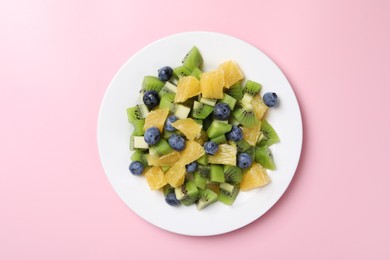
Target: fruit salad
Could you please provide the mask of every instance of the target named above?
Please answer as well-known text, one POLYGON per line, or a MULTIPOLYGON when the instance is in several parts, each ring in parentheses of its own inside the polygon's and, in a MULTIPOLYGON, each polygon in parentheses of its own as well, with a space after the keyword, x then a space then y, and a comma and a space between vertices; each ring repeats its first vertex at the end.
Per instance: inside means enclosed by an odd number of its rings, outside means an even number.
POLYGON ((180 205, 190 206, 194 204, 200 210, 216 202, 232 205, 240 193, 265 186, 272 181, 266 171, 276 169, 270 146, 280 141, 275 130, 265 118, 270 109, 276 109, 279 102, 277 94, 272 92, 261 93, 262 85, 258 82, 244 78, 244 74, 235 60, 227 60, 214 69, 207 71, 202 71, 203 57, 195 45, 185 56, 181 65, 176 67, 166 66, 159 69, 155 75, 148 75, 143 78, 139 104, 127 109, 128 121, 135 127, 130 137, 131 160, 129 170, 132 175, 144 177, 152 191, 161 192, 162 197, 168 205, 176 207, 180 205))

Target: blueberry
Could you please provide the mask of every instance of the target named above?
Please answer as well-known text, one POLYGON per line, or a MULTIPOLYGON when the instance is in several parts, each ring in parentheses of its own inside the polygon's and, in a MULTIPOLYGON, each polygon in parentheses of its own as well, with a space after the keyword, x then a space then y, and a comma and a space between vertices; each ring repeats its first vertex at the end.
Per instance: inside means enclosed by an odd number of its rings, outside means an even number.
POLYGON ((239 127, 235 125, 234 125, 231 130, 231 131, 227 133, 227 136, 228 140, 234 141, 238 141, 242 140, 243 136, 242 129, 239 127))
POLYGON ((171 124, 179 119, 176 116, 172 115, 168 117, 165 124, 165 127, 164 127, 166 131, 172 132, 176 130, 175 129, 171 124))
POLYGON ((179 135, 175 134, 173 134, 169 137, 168 141, 169 145, 175 150, 177 151, 181 151, 184 150, 185 146, 185 142, 184 138, 179 135))
POLYGON ((179 199, 178 201, 174 192, 172 193, 168 193, 165 198, 166 203, 170 205, 171 206, 178 206, 180 203, 179 199))
POLYGON ((266 106, 271 107, 273 107, 277 105, 278 103, 278 97, 276 93, 270 92, 268 92, 263 95, 263 100, 266 106))
POLYGON ((161 68, 158 71, 158 76, 161 81, 165 81, 164 82, 169 80, 173 75, 173 70, 172 68, 168 66, 165 66, 161 68))
POLYGON ((186 171, 190 173, 192 173, 196 171, 198 167, 198 164, 195 160, 194 162, 190 162, 192 163, 186 165, 186 171))
POLYGON ((149 145, 154 145, 160 140, 161 136, 160 130, 156 127, 150 127, 145 131, 144 138, 145 142, 149 145))
POLYGON ((218 144, 214 143, 216 142, 209 141, 204 144, 204 147, 206 154, 213 155, 218 151, 218 144))
POLYGON ((242 169, 244 169, 249 168, 252 164, 252 159, 250 155, 246 153, 239 153, 237 156, 237 166, 242 169))
POLYGON ((215 105, 213 113, 215 118, 219 120, 225 120, 229 119, 231 113, 231 109, 230 109, 229 105, 223 102, 222 102, 215 105))
POLYGON ((129 167, 130 172, 134 175, 138 175, 136 176, 142 175, 144 168, 143 164, 141 162, 137 161, 133 161, 133 163, 132 161, 129 167))
POLYGON ((143 101, 146 106, 150 109, 154 108, 155 107, 159 104, 160 100, 160 98, 158 94, 155 90, 148 90, 150 91, 146 91, 143 96, 143 101))

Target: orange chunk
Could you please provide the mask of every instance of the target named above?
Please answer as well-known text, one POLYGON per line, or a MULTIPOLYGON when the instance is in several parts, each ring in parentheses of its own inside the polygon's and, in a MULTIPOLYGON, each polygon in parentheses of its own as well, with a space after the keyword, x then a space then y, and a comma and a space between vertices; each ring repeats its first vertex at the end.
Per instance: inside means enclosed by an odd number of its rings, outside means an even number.
POLYGON ((164 173, 160 167, 156 166, 150 168, 145 172, 145 176, 146 178, 148 183, 151 190, 157 190, 161 188, 167 184, 167 181, 164 173))
POLYGON ((202 126, 197 123, 192 119, 191 118, 187 118, 185 119, 180 119, 172 123, 173 128, 174 127, 181 132, 190 140, 194 140, 194 138, 200 137, 202 126))
POLYGON ((214 164, 218 164, 231 165, 236 166, 236 159, 237 149, 235 145, 224 144, 220 144, 218 147, 218 152, 214 155, 209 155, 208 158, 208 162, 214 164))
POLYGON ((253 163, 251 167, 243 176, 242 182, 241 182, 240 186, 240 190, 243 191, 248 191, 253 189, 256 188, 264 186, 271 182, 271 180, 266 171, 261 165, 257 163, 253 163))
POLYGON ((201 74, 200 85, 202 96, 203 98, 216 99, 222 99, 223 97, 223 88, 225 84, 223 71, 219 69, 215 70, 214 70, 207 72, 201 74))
POLYGON ((221 69, 224 73, 224 86, 225 88, 229 88, 233 85, 240 80, 241 80, 245 77, 244 76, 242 72, 236 62, 229 60, 219 65, 219 69, 221 69))
POLYGON ((143 129, 145 130, 151 127, 157 127, 162 133, 166 119, 169 113, 169 109, 167 108, 161 108, 159 109, 153 110, 146 116, 145 121, 144 127, 143 129))
POLYGON ((175 98, 175 103, 182 102, 186 101, 187 99, 195 96, 200 94, 201 93, 200 88, 200 83, 198 79, 196 77, 192 76, 186 76, 188 77, 183 77, 179 79, 177 86, 177 90, 175 98))

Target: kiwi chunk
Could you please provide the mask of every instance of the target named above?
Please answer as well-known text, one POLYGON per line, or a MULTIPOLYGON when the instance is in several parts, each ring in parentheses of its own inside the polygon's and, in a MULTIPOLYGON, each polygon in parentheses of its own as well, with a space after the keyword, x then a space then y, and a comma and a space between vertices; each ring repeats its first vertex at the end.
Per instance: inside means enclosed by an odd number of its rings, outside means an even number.
POLYGON ((178 78, 179 78, 191 75, 192 71, 192 70, 185 66, 180 66, 173 69, 173 71, 174 75, 178 78))
POLYGON ((194 68, 191 74, 191 75, 196 77, 199 81, 202 73, 202 71, 200 69, 196 67, 197 68, 194 68))
POLYGON ((207 165, 208 163, 207 154, 204 154, 204 155, 200 157, 197 161, 199 164, 203 165, 207 165))
POLYGON ((198 171, 199 173, 207 178, 211 177, 210 176, 211 168, 209 165, 198 165, 198 171))
POLYGON ((216 105, 217 101, 217 99, 213 99, 203 98, 204 97, 200 98, 199 102, 200 100, 200 102, 213 107, 216 105))
POLYGON ((140 120, 145 118, 149 112, 148 108, 144 104, 140 104, 133 107, 127 108, 127 114, 129 123, 133 123, 137 120, 140 120))
POLYGON ((181 187, 175 188, 175 193, 176 197, 183 205, 188 206, 192 204, 196 201, 198 200, 199 192, 199 191, 194 181, 186 181, 181 187))
POLYGON ((200 102, 196 101, 194 101, 192 112, 192 116, 195 118, 200 119, 204 119, 213 112, 213 107, 210 106, 200 102))
POLYGON ((211 124, 209 128, 207 130, 207 134, 209 138, 213 138, 224 134, 228 132, 232 129, 232 125, 220 121, 214 120, 211 124))
POLYGON ((227 104, 229 105, 227 106, 229 106, 231 110, 233 110, 237 101, 236 99, 229 95, 225 93, 224 94, 223 99, 218 102, 223 102, 227 104))
POLYGON ((141 162, 144 166, 145 168, 148 164, 146 154, 140 149, 135 149, 135 150, 131 157, 130 156, 131 161, 137 161, 141 162))
POLYGON ((200 210, 214 203, 218 200, 218 196, 217 193, 216 193, 210 189, 199 190, 199 198, 197 202, 197 209, 200 210))
POLYGON ((258 141, 256 145, 260 147, 263 146, 271 146, 271 145, 279 142, 280 140, 276 132, 269 122, 267 120, 263 119, 262 122, 260 131, 261 131, 258 141))
POLYGON ((210 176, 210 181, 216 183, 221 183, 225 182, 224 172, 223 170, 223 166, 219 165, 211 165, 210 176))
POLYGON ((153 90, 157 92, 160 92, 163 87, 164 87, 165 83, 161 81, 158 77, 152 76, 144 76, 142 84, 142 90, 144 91, 153 90))
POLYGON ((159 157, 166 155, 172 152, 173 152, 173 150, 169 144, 165 139, 161 139, 156 145, 150 147, 149 150, 150 155, 155 155, 159 157))
POLYGON ((205 189, 206 185, 208 181, 208 178, 204 175, 203 175, 198 171, 194 173, 193 176, 194 181, 197 187, 201 189, 205 189))
POLYGON ((248 80, 245 85, 243 89, 243 93, 244 95, 242 99, 245 102, 251 102, 253 98, 256 94, 260 93, 262 86, 260 83, 254 81, 248 80))
POLYGON ((243 90, 240 84, 241 83, 235 83, 234 85, 229 88, 231 89, 227 89, 226 88, 225 93, 229 95, 235 99, 237 100, 241 100, 243 96, 243 90))
POLYGON ((145 136, 130 136, 130 150, 133 151, 136 149, 140 149, 144 150, 149 148, 148 144, 145 142, 144 137, 145 136))
POLYGON ((250 144, 243 139, 241 140, 236 142, 237 151, 240 152, 246 152, 248 149, 252 147, 250 144))
POLYGON ((203 61, 203 59, 198 48, 195 46, 194 45, 184 58, 182 62, 184 66, 188 68, 192 71, 193 69, 197 67, 198 68, 202 65, 203 61))
POLYGON ((133 122, 134 130, 132 135, 137 136, 143 136, 145 131, 144 130, 143 128, 145 123, 145 119, 139 119, 141 120, 136 120, 133 122))
POLYGON ((167 81, 163 87, 159 92, 158 95, 159 93, 160 99, 163 95, 168 94, 176 94, 177 90, 177 89, 176 85, 172 84, 171 82, 167 81))
POLYGON ((227 205, 232 205, 236 199, 239 192, 239 186, 237 185, 235 185, 232 191, 233 192, 229 192, 223 189, 220 189, 220 191, 218 195, 218 200, 223 203, 227 205))
POLYGON ((255 154, 255 161, 261 164, 264 168, 272 170, 275 170, 276 168, 271 150, 266 146, 262 146, 264 147, 256 147, 255 154))
POLYGON ((225 182, 235 185, 241 183, 243 175, 241 169, 235 166, 228 165, 224 165, 224 168, 225 182))
POLYGON ((209 139, 211 140, 209 141, 211 141, 219 145, 220 144, 226 143, 227 141, 225 136, 224 134, 219 136, 209 139))
POLYGON ((243 125, 246 127, 250 128, 251 127, 257 122, 253 109, 253 107, 250 103, 244 102, 243 103, 242 101, 237 103, 235 108, 232 113, 235 118, 243 125))
POLYGON ((229 193, 231 193, 235 190, 234 189, 235 186, 231 184, 227 183, 221 183, 220 185, 220 189, 225 191, 229 193))

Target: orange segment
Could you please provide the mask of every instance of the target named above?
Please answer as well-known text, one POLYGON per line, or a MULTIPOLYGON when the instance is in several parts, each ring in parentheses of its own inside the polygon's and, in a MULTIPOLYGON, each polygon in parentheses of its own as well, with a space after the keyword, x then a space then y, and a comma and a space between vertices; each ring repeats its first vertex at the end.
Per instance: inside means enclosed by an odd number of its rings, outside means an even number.
POLYGON ((169 169, 166 173, 166 179, 169 184, 173 187, 177 187, 181 186, 184 182, 185 178, 185 171, 186 173, 185 165, 178 163, 177 162, 174 166, 169 169))
POLYGON ((225 84, 224 79, 224 75, 222 70, 216 69, 218 70, 214 70, 201 74, 200 85, 201 90, 203 99, 204 98, 217 99, 222 99, 223 97, 223 88, 225 84))
POLYGON ((229 60, 231 61, 227 61, 219 65, 219 69, 220 69, 223 71, 224 75, 224 79, 225 85, 224 83, 225 88, 229 88, 233 85, 240 80, 241 80, 245 77, 244 76, 238 65, 233 61, 229 60))
POLYGON ((200 94, 200 83, 198 79, 196 77, 192 76, 186 76, 188 77, 183 77, 179 79, 177 86, 177 90, 175 98, 176 103, 185 101, 189 98, 193 97, 200 94))
POLYGON ((258 120, 261 121, 268 108, 264 103, 260 95, 258 94, 252 99, 251 104, 252 104, 255 115, 258 120))
POLYGON ((171 166, 175 164, 180 158, 180 153, 176 151, 172 151, 174 152, 168 154, 161 157, 155 156, 149 154, 147 159, 148 163, 148 165, 153 166, 171 166))
POLYGON ((164 127, 165 121, 169 113, 169 109, 167 108, 161 108, 159 109, 153 110, 146 116, 145 121, 144 127, 143 129, 145 130, 151 127, 156 127, 162 132, 164 127))
POLYGON ((243 176, 242 182, 241 182, 240 186, 240 190, 244 191, 248 191, 252 189, 264 186, 271 182, 271 180, 268 175, 266 171, 261 165, 257 163, 253 163, 251 167, 243 176))
POLYGON ((156 166, 150 168, 145 172, 145 176, 146 178, 148 183, 151 190, 157 190, 161 188, 167 184, 167 181, 164 173, 160 167, 156 166))
POLYGON ((251 128, 241 127, 243 134, 243 139, 249 143, 250 145, 255 146, 258 139, 261 133, 260 131, 261 127, 261 121, 260 121, 252 127, 251 128))
POLYGON ((204 148, 198 143, 194 141, 188 141, 187 140, 185 149, 181 153, 181 157, 179 161, 176 163, 178 164, 180 163, 184 165, 188 164, 198 159, 205 154, 204 148))
POLYGON ((196 123, 193 119, 189 118, 185 118, 187 119, 180 119, 171 124, 174 127, 185 135, 189 140, 193 140, 194 138, 199 137, 201 132, 202 126, 196 123))
POLYGON ((218 152, 214 155, 209 155, 208 158, 208 162, 214 164, 220 164, 231 165, 236 166, 236 159, 237 149, 235 145, 221 144, 218 147, 218 152))

